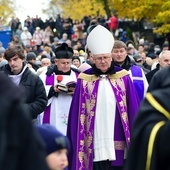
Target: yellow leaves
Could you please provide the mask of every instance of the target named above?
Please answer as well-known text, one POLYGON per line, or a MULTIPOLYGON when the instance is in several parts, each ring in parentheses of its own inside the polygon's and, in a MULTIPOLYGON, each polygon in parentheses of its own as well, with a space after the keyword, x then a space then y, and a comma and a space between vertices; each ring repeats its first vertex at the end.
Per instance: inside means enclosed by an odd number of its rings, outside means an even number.
POLYGON ((155 19, 153 20, 155 23, 156 24, 160 25, 159 26, 158 28, 154 30, 155 33, 160 34, 165 34, 170 33, 170 26, 169 22, 170 14, 170 1, 168 0, 166 2, 162 2, 162 6, 161 4, 160 7, 159 11, 157 11, 157 15, 155 15, 155 19))
POLYGON ((159 12, 154 21, 159 24, 160 23, 165 23, 169 22, 170 15, 170 11, 168 10, 169 11, 159 12))
POLYGON ((154 31, 156 31, 162 34, 162 33, 166 32, 164 33, 170 32, 168 22, 169 22, 170 14, 170 0, 51 0, 54 2, 58 2, 57 5, 60 5, 63 10, 62 17, 66 17, 70 16, 73 20, 78 19, 80 20, 86 15, 96 16, 98 12, 101 15, 106 16, 106 13, 104 4, 108 3, 111 11, 113 10, 118 12, 117 13, 119 18, 126 18, 138 20, 145 19, 152 21, 153 21, 157 24, 162 24, 161 28, 158 29, 154 31))
POLYGON ((161 11, 170 10, 170 1, 166 1, 168 2, 165 2, 162 4, 161 11))
POLYGON ((73 20, 77 19, 81 20, 85 15, 93 15, 91 16, 95 15, 95 16, 97 15, 97 11, 100 11, 100 15, 101 14, 105 15, 105 12, 101 3, 98 3, 94 0, 84 0, 78 1, 80 0, 74 0, 74 2, 70 0, 71 1, 67 1, 66 4, 62 5, 61 6, 63 10, 63 17, 67 17, 69 15, 73 20))
POLYGON ((13 5, 13 1, 9 0, 0 0, 1 1, 0 4, 0 17, 1 17, 5 20, 3 21, 7 21, 9 19, 10 15, 14 14, 13 9, 15 7, 11 6, 13 5))
POLYGON ((154 30, 154 33, 161 34, 159 35, 170 33, 170 24, 163 24, 162 26, 154 30))

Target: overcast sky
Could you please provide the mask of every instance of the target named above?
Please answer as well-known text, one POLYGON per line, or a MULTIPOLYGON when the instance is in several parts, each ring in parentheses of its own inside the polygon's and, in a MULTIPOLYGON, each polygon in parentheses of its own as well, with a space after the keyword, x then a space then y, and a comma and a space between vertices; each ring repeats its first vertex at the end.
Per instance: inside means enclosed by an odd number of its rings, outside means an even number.
POLYGON ((44 21, 47 17, 43 14, 42 13, 43 6, 47 6, 46 5, 48 1, 49 0, 15 0, 16 5, 17 9, 15 12, 16 16, 21 20, 22 23, 25 20, 28 15, 31 17, 35 17, 37 15, 43 19, 44 21))

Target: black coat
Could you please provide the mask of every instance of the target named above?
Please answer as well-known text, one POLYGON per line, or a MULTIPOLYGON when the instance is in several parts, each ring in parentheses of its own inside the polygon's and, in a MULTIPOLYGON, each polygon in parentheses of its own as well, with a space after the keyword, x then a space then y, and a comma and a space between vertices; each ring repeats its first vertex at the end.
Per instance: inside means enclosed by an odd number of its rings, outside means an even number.
POLYGON ((45 158, 46 157, 45 152, 45 148, 42 142, 37 133, 34 129, 32 123, 30 115, 27 109, 25 108, 21 99, 21 92, 19 88, 14 84, 10 80, 5 74, 1 73, 0 74, 0 130, 0 169, 7 170, 48 170, 45 158))
POLYGON ((125 60, 123 64, 124 65, 119 66, 121 65, 115 63, 115 65, 120 67, 128 71, 129 71, 132 66, 137 64, 134 62, 136 61, 134 61, 127 55, 125 60))
POLYGON ((169 134, 170 130, 170 115, 169 117, 170 110, 170 106, 169 102, 170 96, 170 83, 169 72, 170 67, 161 70, 156 73, 159 78, 156 83, 156 85, 151 92, 146 94, 147 97, 141 105, 139 111, 135 120, 134 125, 132 131, 131 144, 129 149, 125 167, 124 170, 146 170, 146 165, 148 160, 147 154, 149 150, 151 154, 151 162, 149 170, 169 170, 170 168, 169 160, 170 156, 170 146, 169 148, 170 138, 169 134), (160 125, 157 123, 162 123, 163 120, 163 126, 157 126, 158 130, 155 137, 153 135, 151 139, 151 132, 157 132, 152 130, 156 125, 160 125), (158 105, 160 104, 167 112, 167 114, 163 114, 163 109, 158 105), (149 146, 149 142, 154 141, 150 148, 149 146), (152 98, 147 94, 150 94, 154 97, 152 98), (155 99, 159 104, 157 104, 154 100, 155 99), (152 148, 153 145, 153 150, 152 148))
MULTIPOLYGON (((45 88, 42 81, 39 77, 39 76, 35 74, 28 68, 26 68, 26 69, 22 75, 19 85, 24 91, 24 95, 22 96, 24 103, 25 101, 25 106, 29 111, 31 114, 32 119, 38 118, 37 117, 38 115, 43 112, 46 107, 48 99, 47 101, 47 98, 45 88)), ((5 66, 3 69, 6 74, 11 74, 9 65, 5 65, 5 66)))
POLYGON ((158 64, 157 64, 155 69, 152 70, 146 74, 146 78, 149 84, 150 84, 150 82, 155 73, 160 69, 160 65, 158 64))
POLYGON ((170 72, 170 66, 166 66, 168 67, 162 68, 162 69, 157 71, 153 76, 151 80, 148 88, 148 92, 150 92, 154 90, 162 88, 162 84, 164 86, 169 86, 170 84, 169 82, 170 80, 169 76, 170 72))

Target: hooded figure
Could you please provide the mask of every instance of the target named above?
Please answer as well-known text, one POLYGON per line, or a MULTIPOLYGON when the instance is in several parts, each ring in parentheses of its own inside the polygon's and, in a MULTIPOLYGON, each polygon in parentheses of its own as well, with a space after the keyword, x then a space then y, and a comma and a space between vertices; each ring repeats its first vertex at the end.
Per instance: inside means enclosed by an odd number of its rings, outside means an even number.
POLYGON ((126 31, 123 31, 122 36, 121 35, 120 40, 124 42, 125 43, 130 40, 128 36, 126 31))
POLYGON ((170 68, 169 66, 162 69, 155 74, 153 78, 156 76, 158 80, 153 82, 156 84, 152 91, 148 92, 144 101, 141 105, 138 112, 136 119, 133 126, 131 143, 125 167, 124 169, 127 170, 169 170, 170 168, 169 160, 170 156, 170 149, 169 145, 170 139, 169 133, 170 129, 170 106, 169 102, 170 96, 170 80, 169 76, 170 68))

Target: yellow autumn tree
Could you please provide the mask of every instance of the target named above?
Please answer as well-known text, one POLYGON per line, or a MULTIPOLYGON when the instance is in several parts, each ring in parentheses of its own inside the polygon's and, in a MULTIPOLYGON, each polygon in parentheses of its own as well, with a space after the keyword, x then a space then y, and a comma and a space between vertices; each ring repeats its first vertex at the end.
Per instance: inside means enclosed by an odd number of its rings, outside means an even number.
POLYGON ((96 2, 96 0, 64 0, 62 1, 58 0, 58 3, 63 10, 62 11, 62 16, 64 17, 68 17, 68 16, 72 18, 73 20, 77 19, 81 20, 85 15, 89 15, 94 16, 101 14, 99 15, 105 15, 105 12, 103 8, 102 4, 96 2))
POLYGON ((110 17, 111 13, 111 11, 116 11, 117 14, 119 18, 128 18, 134 20, 140 21, 143 19, 145 19, 149 21, 154 22, 157 27, 156 26, 155 32, 160 34, 169 33, 170 31, 170 24, 169 20, 170 16, 170 0, 51 0, 50 3, 50 8, 55 6, 55 8, 60 7, 62 10, 62 15, 63 17, 67 17, 69 16, 73 19, 79 19, 79 20, 83 18, 83 16, 88 15, 94 16, 99 15, 110 17))
MULTIPOLYGON (((102 4, 98 2, 95 0, 51 0, 49 4, 49 7, 43 11, 47 14, 52 13, 52 8, 55 12, 55 16, 58 13, 63 14, 61 15, 65 18, 69 16, 70 17, 74 20, 76 19, 80 20, 86 15, 96 16, 97 15, 103 15, 105 16, 106 14, 102 4)), ((54 12, 53 11, 53 15, 55 18, 54 13, 54 12)))
POLYGON ((1 19, 3 19, 6 24, 7 20, 11 17, 10 16, 14 14, 14 11, 13 13, 15 6, 14 8, 14 4, 12 0, 1 0, 0 3, 0 15, 1 19))
POLYGON ((69 16, 75 19, 77 19, 81 18, 85 15, 96 15, 98 14, 103 15, 107 15, 109 18, 110 12, 110 11, 115 10, 119 16, 124 18, 126 17, 132 19, 140 20, 143 18, 154 19, 154 17, 158 14, 160 6, 163 4, 164 0, 137 0, 51 0, 50 2, 50 6, 54 6, 54 3, 62 8, 63 13, 62 13, 64 17, 69 16))
POLYGON ((156 17, 155 18, 154 22, 157 24, 157 28, 153 31, 156 33, 161 34, 166 34, 170 33, 170 0, 165 0, 164 3, 163 2, 159 9, 159 11, 156 17))
POLYGON ((134 19, 140 21, 143 19, 145 19, 155 24, 154 32, 158 34, 165 34, 170 33, 170 19, 169 21, 170 15, 170 0, 127 0, 112 0, 112 2, 111 6, 116 10, 119 17, 126 18, 134 19))
POLYGON ((112 0, 111 6, 116 10, 119 16, 124 18, 126 17, 132 19, 140 20, 144 18, 149 19, 154 19, 154 18, 157 14, 159 10, 160 5, 163 3, 163 0, 129 0, 112 0))

